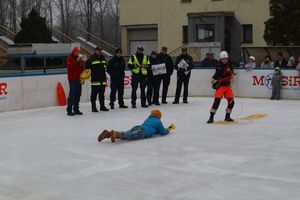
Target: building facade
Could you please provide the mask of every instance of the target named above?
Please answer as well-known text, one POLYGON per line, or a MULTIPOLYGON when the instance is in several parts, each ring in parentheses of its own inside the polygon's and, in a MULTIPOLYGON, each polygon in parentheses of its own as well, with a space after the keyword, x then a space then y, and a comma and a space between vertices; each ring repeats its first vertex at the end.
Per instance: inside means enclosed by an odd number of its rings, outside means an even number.
POLYGON ((241 47, 262 46, 266 45, 263 36, 265 27, 264 23, 269 17, 269 0, 120 0, 120 19, 122 39, 122 47, 125 53, 129 54, 135 51, 138 44, 143 44, 146 48, 147 54, 153 50, 158 50, 162 46, 167 46, 170 51, 174 50, 188 43, 211 43, 215 42, 220 43, 221 49, 225 49, 231 53, 234 58, 238 59, 241 47))

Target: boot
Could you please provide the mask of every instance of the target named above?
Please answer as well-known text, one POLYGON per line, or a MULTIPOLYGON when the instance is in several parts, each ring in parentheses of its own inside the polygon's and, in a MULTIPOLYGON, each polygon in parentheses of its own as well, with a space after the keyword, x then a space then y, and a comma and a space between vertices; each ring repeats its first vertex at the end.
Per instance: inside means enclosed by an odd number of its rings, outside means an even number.
POLYGON ((124 109, 125 109, 129 107, 123 104, 118 107, 124 109))
POLYGON ((105 111, 106 112, 110 110, 108 109, 104 106, 103 105, 100 109, 100 111, 105 111))
POLYGON ((106 138, 110 138, 112 134, 112 133, 106 130, 104 130, 98 137, 98 141, 100 142, 106 138))
POLYGON ((75 116, 75 113, 71 112, 68 112, 67 115, 70 116, 75 116))
POLYGON ((215 113, 211 112, 210 115, 210 117, 208 121, 207 120, 207 124, 215 123, 214 122, 214 117, 215 113))
POLYGON ((115 143, 116 139, 122 139, 122 137, 121 133, 113 130, 111 132, 111 142, 114 143, 115 143))
POLYGON ((92 106, 92 112, 98 112, 96 105, 96 103, 95 102, 91 102, 92 106))
POLYGON ((79 110, 75 110, 74 113, 76 115, 83 115, 83 113, 79 110))
POLYGON ((225 120, 227 122, 233 122, 234 120, 230 117, 230 113, 226 113, 225 120))

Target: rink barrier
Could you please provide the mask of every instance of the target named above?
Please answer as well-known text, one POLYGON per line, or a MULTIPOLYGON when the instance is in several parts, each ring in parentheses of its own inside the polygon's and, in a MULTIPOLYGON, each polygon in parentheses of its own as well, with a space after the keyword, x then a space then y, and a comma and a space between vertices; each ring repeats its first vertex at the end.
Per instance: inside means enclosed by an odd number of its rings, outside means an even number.
MULTIPOLYGON (((66 73, 57 73, 59 74, 43 75, 30 75, 20 76, 0 77, 0 112, 27 109, 47 107, 57 105, 56 96, 56 86, 58 82, 61 82, 65 90, 67 97, 69 90, 66 73)), ((247 71, 238 69, 233 81, 232 87, 236 97, 259 98, 270 98, 272 90, 271 83, 271 79, 274 72, 273 70, 255 70, 248 72, 247 71)), ((214 69, 197 69, 192 71, 192 75, 190 80, 189 95, 198 97, 207 96, 213 96, 214 90, 210 87, 211 78, 214 73, 214 69)), ((282 99, 300 99, 300 77, 297 71, 293 70, 282 70, 283 76, 283 80, 282 99)), ((131 90, 130 82, 131 84, 130 72, 126 72, 126 76, 124 80, 125 86, 125 90, 124 94, 125 98, 130 98, 131 90)), ((90 83, 88 82, 83 86, 81 102, 89 102, 90 90, 90 83)), ((169 90, 169 96, 174 96, 176 87, 176 76, 173 74, 169 90)), ((110 88, 108 87, 106 91, 106 99, 109 99, 110 88)))

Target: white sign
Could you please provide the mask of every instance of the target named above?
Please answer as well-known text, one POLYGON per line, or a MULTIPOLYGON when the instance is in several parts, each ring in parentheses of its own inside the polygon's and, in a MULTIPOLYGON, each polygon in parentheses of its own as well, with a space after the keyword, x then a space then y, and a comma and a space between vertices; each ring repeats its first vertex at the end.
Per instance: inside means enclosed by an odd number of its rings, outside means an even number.
POLYGON ((154 76, 159 75, 166 74, 167 72, 165 63, 162 64, 152 65, 152 71, 154 76))
POLYGON ((182 59, 177 66, 180 68, 187 69, 189 66, 189 64, 183 59, 182 59))

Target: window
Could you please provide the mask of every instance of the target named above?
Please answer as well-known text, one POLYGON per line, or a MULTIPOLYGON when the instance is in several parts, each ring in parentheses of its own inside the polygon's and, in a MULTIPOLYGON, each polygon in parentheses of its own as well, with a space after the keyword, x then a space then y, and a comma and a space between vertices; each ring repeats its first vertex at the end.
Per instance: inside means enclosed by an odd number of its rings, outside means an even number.
POLYGON ((242 42, 245 43, 253 43, 253 25, 251 24, 246 24, 248 25, 243 25, 242 27, 243 31, 242 29, 243 35, 242 42))
POLYGON ((182 43, 188 43, 188 26, 183 26, 182 33, 183 38, 182 39, 182 43))
POLYGON ((201 25, 197 25, 197 42, 214 42, 215 38, 215 29, 213 24, 199 24, 201 25))

